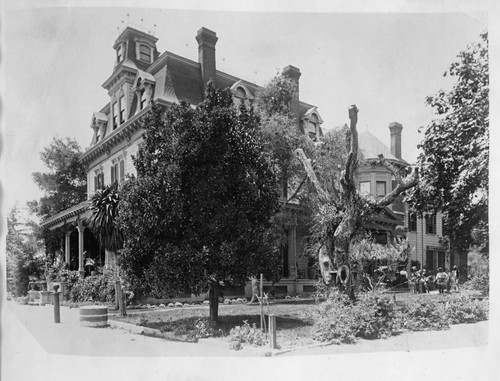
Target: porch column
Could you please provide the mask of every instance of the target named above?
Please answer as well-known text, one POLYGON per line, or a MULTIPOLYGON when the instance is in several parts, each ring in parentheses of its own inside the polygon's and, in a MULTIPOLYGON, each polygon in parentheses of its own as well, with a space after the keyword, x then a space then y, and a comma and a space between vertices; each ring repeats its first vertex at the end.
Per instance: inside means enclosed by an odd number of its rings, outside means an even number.
POLYGON ((71 231, 67 231, 65 234, 65 261, 69 266, 70 262, 70 239, 71 231))
POLYGON ((293 286, 292 284, 293 289, 289 291, 295 296, 297 292, 297 284, 298 272, 296 252, 296 225, 289 225, 288 242, 288 251, 289 261, 292 260, 293 264, 291 267, 290 276, 294 281, 293 286))
POLYGON ((83 255, 84 251, 84 236, 85 226, 84 226, 79 223, 77 227, 79 240, 79 267, 78 271, 79 271, 81 277, 85 276, 84 275, 84 259, 83 255))

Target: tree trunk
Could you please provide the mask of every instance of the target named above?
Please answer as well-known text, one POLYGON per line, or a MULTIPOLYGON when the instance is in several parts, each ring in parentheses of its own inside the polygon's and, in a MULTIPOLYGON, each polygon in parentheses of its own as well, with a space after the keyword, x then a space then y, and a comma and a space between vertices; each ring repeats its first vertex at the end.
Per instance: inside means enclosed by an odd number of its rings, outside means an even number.
POLYGON ((468 277, 468 249, 466 248, 457 248, 458 258, 459 279, 459 283, 462 283, 467 281, 468 277))
POLYGON ((350 237, 343 236, 335 238, 335 261, 337 265, 337 279, 336 283, 339 285, 339 289, 347 294, 350 298, 354 298, 354 294, 352 284, 352 278, 351 265, 349 255, 349 251, 350 237))
POLYGON ((209 303, 210 317, 210 321, 214 323, 217 323, 218 319, 218 314, 219 294, 219 290, 217 286, 215 285, 211 285, 209 291, 209 303))

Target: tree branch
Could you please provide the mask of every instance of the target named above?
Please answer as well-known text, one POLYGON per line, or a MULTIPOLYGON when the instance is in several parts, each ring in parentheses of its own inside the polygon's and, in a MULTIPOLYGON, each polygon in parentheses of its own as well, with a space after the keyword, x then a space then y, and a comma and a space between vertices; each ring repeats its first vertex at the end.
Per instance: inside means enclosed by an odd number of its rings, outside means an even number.
POLYGON ((306 172, 306 176, 307 176, 313 185, 318 196, 323 203, 329 202, 329 197, 327 193, 323 189, 320 184, 314 171, 311 164, 310 159, 308 159, 302 149, 295 149, 295 153, 299 159, 302 163, 306 172))
POLYGON ((341 184, 347 189, 355 189, 354 175, 356 171, 357 167, 358 145, 358 135, 356 127, 358 119, 357 116, 359 111, 355 104, 349 107, 350 129, 351 136, 350 145, 350 151, 347 160, 345 170, 343 171, 341 184))
POLYGON ((418 168, 414 167, 412 172, 410 176, 404 179, 403 179, 399 170, 382 155, 379 155, 380 162, 391 171, 391 173, 395 176, 397 184, 396 188, 386 195, 381 199, 376 202, 376 206, 381 207, 387 206, 393 203, 396 198, 402 193, 418 184, 418 168))
POLYGON ((300 190, 307 179, 309 177, 306 175, 301 182, 294 192, 291 197, 287 199, 286 203, 287 203, 294 199, 297 195, 300 190))

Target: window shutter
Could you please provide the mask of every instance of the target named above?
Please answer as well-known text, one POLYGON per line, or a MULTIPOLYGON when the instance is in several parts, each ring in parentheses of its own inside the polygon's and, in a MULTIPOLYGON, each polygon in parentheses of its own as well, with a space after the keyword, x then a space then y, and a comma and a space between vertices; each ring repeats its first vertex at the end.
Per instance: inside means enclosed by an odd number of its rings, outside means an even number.
POLYGON ((115 181, 116 180, 115 169, 114 165, 112 165, 111 168, 111 183, 113 184, 115 181))
POLYGON ((96 176, 94 176, 94 192, 96 192, 98 188, 98 177, 96 176))
POLYGON ((120 167, 119 172, 120 170, 119 179, 120 177, 120 182, 123 182, 125 177, 125 173, 124 160, 121 160, 120 163, 120 167))

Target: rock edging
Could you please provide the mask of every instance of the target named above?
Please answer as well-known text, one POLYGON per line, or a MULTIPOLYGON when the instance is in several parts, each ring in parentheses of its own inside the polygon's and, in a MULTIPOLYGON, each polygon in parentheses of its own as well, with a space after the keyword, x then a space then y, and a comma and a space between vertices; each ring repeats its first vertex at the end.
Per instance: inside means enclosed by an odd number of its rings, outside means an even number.
POLYGON ((192 343, 195 342, 191 339, 189 339, 187 335, 175 335, 171 333, 165 332, 161 332, 160 330, 147 327, 139 326, 132 324, 113 320, 108 321, 110 328, 121 329, 134 334, 142 335, 160 338, 171 341, 192 343))

